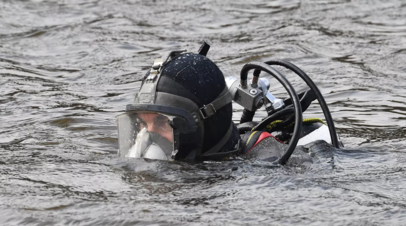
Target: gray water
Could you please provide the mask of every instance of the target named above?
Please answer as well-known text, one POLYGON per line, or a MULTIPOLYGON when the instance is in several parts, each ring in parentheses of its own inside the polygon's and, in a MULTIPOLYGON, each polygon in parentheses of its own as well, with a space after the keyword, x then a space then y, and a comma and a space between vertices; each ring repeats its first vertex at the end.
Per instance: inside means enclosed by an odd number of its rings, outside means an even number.
MULTIPOLYGON (((403 0, 381 1, 376 0, 294 1, 235 0, 209 1, 63 0, 1 0, 0 8, 0 225, 406 225, 405 129, 406 123, 406 4, 403 0), (226 76, 238 77, 242 66, 247 62, 280 59, 291 61, 305 71, 316 82, 326 99, 345 147, 354 151, 318 149, 313 164, 284 167, 272 167, 260 162, 244 161, 218 163, 210 162, 199 164, 121 159, 117 157, 117 137, 115 118, 133 98, 140 85, 140 79, 156 58, 165 57, 170 50, 183 49, 196 52, 204 39, 212 45, 208 55, 221 69, 226 76), (325 152, 333 153, 333 158, 325 156, 325 152)), ((314 103, 305 113, 305 117, 323 117, 321 109, 314 103)), ((282 70, 298 91, 306 88, 300 79, 282 70)), ((286 96, 285 91, 272 80, 271 91, 278 97, 286 96)), ((241 115, 241 107, 235 106, 236 111, 233 117, 236 122, 241 115)), ((257 114, 256 119, 266 114, 263 110, 257 114)))

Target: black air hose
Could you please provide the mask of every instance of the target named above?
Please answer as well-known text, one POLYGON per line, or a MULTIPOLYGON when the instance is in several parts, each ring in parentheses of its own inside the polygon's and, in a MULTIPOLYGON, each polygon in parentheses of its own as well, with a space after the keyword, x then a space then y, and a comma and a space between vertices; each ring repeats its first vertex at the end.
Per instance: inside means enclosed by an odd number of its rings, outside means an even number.
MULTIPOLYGON (((291 70, 304 80, 309 87, 314 91, 325 116, 329 130, 332 143, 334 147, 339 148, 339 144, 335 127, 331 114, 325 101, 321 93, 318 88, 308 75, 295 65, 289 62, 280 60, 273 60, 265 62, 265 64, 282 66, 291 70)), ((254 71, 254 75, 257 74, 259 75, 260 71, 261 70, 257 69, 254 71)))
POLYGON ((255 114, 255 110, 253 111, 247 110, 249 109, 244 108, 240 121, 240 123, 243 123, 252 121, 255 114))
MULTIPOLYGON (((281 165, 285 164, 292 154, 296 147, 301 134, 302 124, 302 112, 299 98, 298 98, 297 94, 292 86, 288 81, 283 75, 273 68, 264 63, 260 62, 255 62, 245 64, 243 67, 240 74, 240 82, 241 86, 247 85, 248 72, 253 69, 266 72, 270 74, 275 78, 281 83, 288 93, 293 103, 295 116, 295 121, 294 128, 291 140, 286 151, 278 161, 281 165)), ((259 72, 258 75, 253 78, 257 80, 259 76, 259 72)))
POLYGON ((271 115, 266 117, 254 127, 253 126, 252 131, 259 130, 265 130, 268 125, 272 122, 279 119, 284 116, 294 114, 295 112, 293 108, 291 107, 289 107, 276 112, 275 113, 271 115))

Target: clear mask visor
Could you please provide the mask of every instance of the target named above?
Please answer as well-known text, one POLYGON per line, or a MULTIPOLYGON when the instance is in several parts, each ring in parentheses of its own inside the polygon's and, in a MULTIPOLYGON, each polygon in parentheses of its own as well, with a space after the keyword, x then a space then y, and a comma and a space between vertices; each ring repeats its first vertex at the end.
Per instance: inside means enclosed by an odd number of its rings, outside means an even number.
POLYGON ((154 112, 128 112, 121 115, 117 116, 118 133, 119 153, 121 157, 158 159, 163 160, 170 160, 174 150, 174 132, 171 123, 174 117, 154 112))

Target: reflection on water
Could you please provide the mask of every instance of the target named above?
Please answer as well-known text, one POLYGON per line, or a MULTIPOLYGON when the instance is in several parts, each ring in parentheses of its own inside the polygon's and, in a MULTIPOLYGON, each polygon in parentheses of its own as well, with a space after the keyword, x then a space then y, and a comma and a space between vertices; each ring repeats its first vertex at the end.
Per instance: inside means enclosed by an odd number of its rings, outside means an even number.
MULTIPOLYGON (((405 137, 406 115, 405 92, 406 28, 406 4, 402 1, 262 1, 171 1, 92 1, 88 0, 48 1, 7 1, 0 1, 0 221, 2 225, 49 225, 62 224, 101 225, 121 224, 126 225, 157 223, 167 225, 202 223, 212 224, 343 225, 401 225, 406 220, 405 137), (212 45, 209 55, 227 76, 237 76, 246 62, 285 59, 293 62, 309 74, 325 96, 345 146, 359 151, 312 149, 315 164, 274 167, 262 163, 245 161, 193 164, 121 159, 116 156, 117 146, 115 118, 133 98, 140 85, 140 79, 154 59, 180 47, 196 52, 204 39, 212 45)), ((305 117, 322 117, 321 109, 314 104, 307 111, 305 117)), ((299 78, 287 73, 288 78, 298 90, 306 88, 299 78)), ((286 95, 279 85, 272 83, 271 90, 278 98, 286 95)), ((238 120, 242 109, 235 105, 234 119, 238 120)), ((256 118, 260 119, 266 112, 258 112, 256 118)))

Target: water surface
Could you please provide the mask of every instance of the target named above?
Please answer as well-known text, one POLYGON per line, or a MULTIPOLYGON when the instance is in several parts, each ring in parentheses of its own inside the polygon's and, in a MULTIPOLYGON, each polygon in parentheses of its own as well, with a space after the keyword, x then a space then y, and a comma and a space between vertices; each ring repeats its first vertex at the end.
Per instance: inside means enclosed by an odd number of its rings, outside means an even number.
MULTIPOLYGON (((406 65, 406 4, 402 1, 341 1, 241 1, 147 1, 125 0, 112 1, 70 0, 2 0, 0 7, 0 224, 5 225, 153 225, 403 225, 406 219, 405 137, 406 131, 406 65), (221 69, 225 75, 238 77, 242 66, 250 61, 289 60, 307 72, 319 87, 329 105, 339 133, 346 147, 358 151, 315 150, 314 164, 275 168, 259 162, 237 162, 193 164, 121 159, 117 157, 117 137, 115 118, 133 98, 140 85, 140 79, 156 58, 165 57, 169 51, 183 48, 195 53, 204 39, 213 46, 208 55, 221 69)), ((298 91, 305 89, 302 80, 282 70, 298 91)), ((311 105, 304 117, 323 117, 320 107, 311 105)), ((287 94, 272 79, 271 91, 279 98, 287 94)), ((239 120, 242 109, 235 105, 234 120, 239 120)), ((257 119, 266 114, 258 111, 257 119)))

